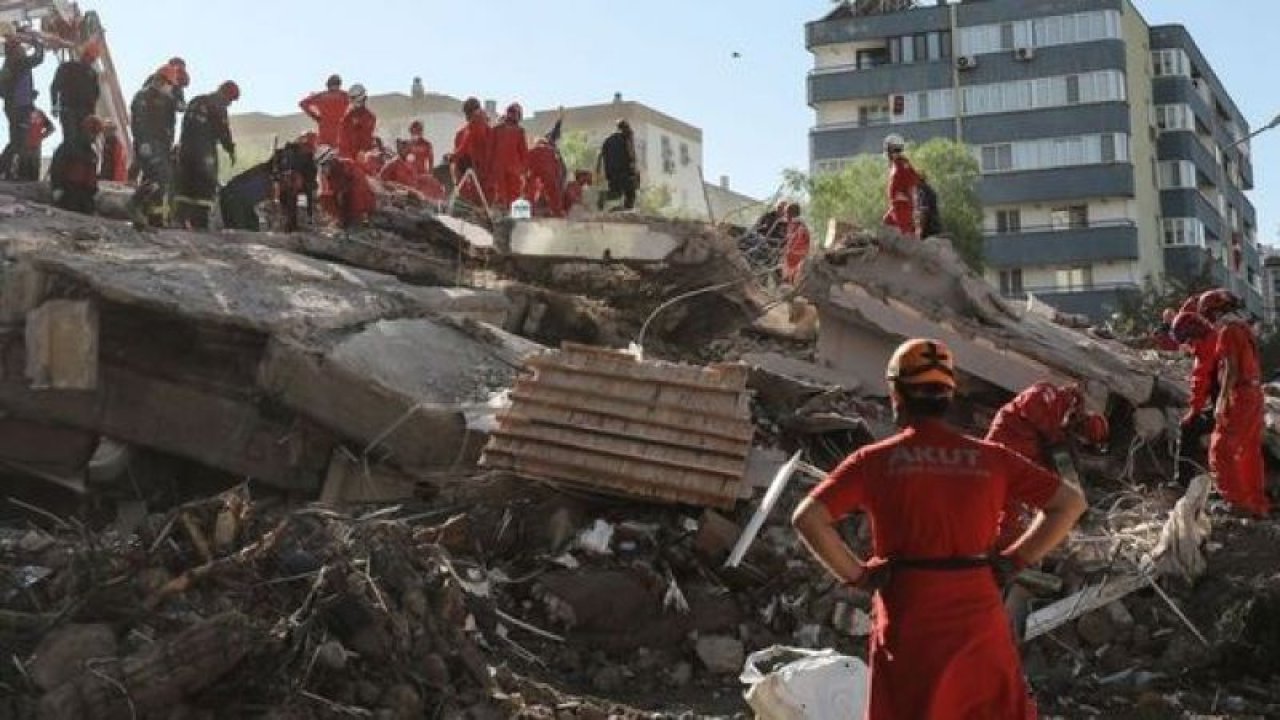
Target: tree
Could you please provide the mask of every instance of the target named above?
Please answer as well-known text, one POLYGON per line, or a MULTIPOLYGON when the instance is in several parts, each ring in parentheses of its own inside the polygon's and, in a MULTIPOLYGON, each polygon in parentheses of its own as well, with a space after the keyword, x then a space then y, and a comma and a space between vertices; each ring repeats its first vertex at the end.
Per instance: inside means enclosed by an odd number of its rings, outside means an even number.
POLYGON ((588 133, 581 131, 572 131, 562 135, 558 144, 559 149, 569 175, 571 178, 576 170, 584 170, 593 171, 595 166, 597 151, 590 143, 588 133))
POLYGON ((1207 264, 1198 275, 1184 280, 1166 275, 1163 288, 1159 287, 1149 278, 1145 281, 1143 291, 1139 294, 1131 296, 1121 296, 1118 309, 1112 320, 1112 330, 1120 336, 1131 337, 1147 336, 1154 332, 1161 323, 1164 310, 1170 308, 1176 311, 1187 298, 1215 286, 1207 264))
MULTIPOLYGON (((923 173, 938 194, 940 215, 944 233, 949 236, 958 254, 975 270, 980 269, 982 254, 982 209, 977 190, 980 173, 977 161, 970 148, 962 143, 940 138, 931 140, 908 150, 908 155, 916 169, 923 173)), ((833 217, 867 228, 880 226, 887 207, 886 190, 888 167, 883 157, 875 155, 857 156, 838 172, 810 176, 798 170, 784 171, 784 183, 790 193, 808 201, 810 222, 820 232, 833 217)))

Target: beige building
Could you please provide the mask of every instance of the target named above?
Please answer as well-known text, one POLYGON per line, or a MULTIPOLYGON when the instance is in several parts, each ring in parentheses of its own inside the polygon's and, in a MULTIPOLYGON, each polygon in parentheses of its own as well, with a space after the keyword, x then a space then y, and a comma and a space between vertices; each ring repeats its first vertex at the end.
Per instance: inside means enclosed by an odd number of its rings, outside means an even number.
MULTIPOLYGON (((703 186, 702 130, 641 103, 616 97, 609 103, 564 108, 563 133, 583 133, 593 153, 622 119, 627 120, 635 132, 642 187, 666 186, 670 200, 668 211, 679 216, 707 218, 708 201, 717 220, 734 207, 755 202, 728 189, 727 177, 718 185, 703 186)), ((460 99, 435 93, 412 92, 371 95, 368 104, 378 118, 377 134, 387 142, 408 136, 408 126, 415 120, 421 120, 435 149, 437 163, 452 149, 454 134, 462 122, 460 99)), ((300 112, 279 116, 256 113, 239 114, 230 118, 242 165, 266 158, 274 144, 282 144, 315 127, 313 121, 300 112)), ((531 112, 526 108, 525 126, 531 141, 549 131, 560 113, 555 109, 531 112)), ((496 121, 506 105, 490 100, 483 101, 490 118, 496 121)))

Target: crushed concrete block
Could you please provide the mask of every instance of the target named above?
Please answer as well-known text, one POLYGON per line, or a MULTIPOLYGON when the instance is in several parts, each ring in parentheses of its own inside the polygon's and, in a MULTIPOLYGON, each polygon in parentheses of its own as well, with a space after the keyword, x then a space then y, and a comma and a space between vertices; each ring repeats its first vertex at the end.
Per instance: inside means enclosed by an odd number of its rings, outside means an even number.
POLYGON ((741 672, 745 661, 745 648, 741 640, 733 637, 712 635, 698 637, 696 644, 696 651, 699 658, 708 670, 716 674, 733 674, 741 672))
POLYGON ((47 277, 28 262, 6 263, 0 271, 0 324, 15 324, 24 320, 28 312, 36 308, 44 296, 47 284, 47 277))
POLYGON ((89 301, 65 300, 51 300, 28 313, 25 338, 27 354, 26 375, 33 389, 80 390, 94 390, 98 384, 99 319, 95 306, 89 301))
POLYGON ((694 547, 697 552, 709 561, 718 564, 722 563, 729 553, 741 534, 741 529, 737 525, 720 514, 712 510, 706 510, 700 519, 698 530, 694 538, 694 547))
POLYGON ((537 219, 513 223, 510 239, 511 255, 550 258, 578 258, 591 260, 660 263, 680 247, 680 241, 671 235, 653 230, 647 225, 636 223, 580 223, 559 219, 537 219))

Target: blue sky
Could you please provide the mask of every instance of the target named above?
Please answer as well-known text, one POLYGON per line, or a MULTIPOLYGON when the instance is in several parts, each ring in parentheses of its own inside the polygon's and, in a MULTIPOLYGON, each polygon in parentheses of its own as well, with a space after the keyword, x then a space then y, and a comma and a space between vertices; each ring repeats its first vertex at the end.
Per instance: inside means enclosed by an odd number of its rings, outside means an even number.
MULTIPOLYGON (((148 72, 176 53, 190 64, 195 94, 212 90, 222 79, 235 78, 244 90, 238 111, 288 112, 305 92, 319 88, 329 72, 339 71, 348 82, 363 82, 372 92, 407 91, 413 76, 421 75, 430 91, 522 102, 527 109, 603 102, 620 92, 703 128, 706 177, 731 176, 735 188, 762 197, 774 192, 781 168, 807 166, 807 134, 813 116, 805 101, 804 78, 812 59, 803 46, 803 23, 828 11, 828 0, 537 0, 367 0, 360 2, 301 0, 80 0, 81 7, 100 11, 128 96, 148 72)), ((1151 24, 1177 22, 1188 26, 1251 124, 1260 126, 1280 111, 1263 48, 1274 42, 1280 7, 1276 0, 1135 0, 1151 24)), ((1280 172, 1280 128, 1254 142, 1260 241, 1280 241, 1280 172)))

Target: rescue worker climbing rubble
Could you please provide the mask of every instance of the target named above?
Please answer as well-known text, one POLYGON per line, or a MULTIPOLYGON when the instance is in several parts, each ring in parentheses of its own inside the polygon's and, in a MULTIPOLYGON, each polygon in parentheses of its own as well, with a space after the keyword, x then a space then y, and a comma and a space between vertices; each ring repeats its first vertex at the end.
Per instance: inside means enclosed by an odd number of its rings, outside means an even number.
POLYGON ((797 508, 791 520, 808 549, 839 583, 873 592, 874 625, 870 639, 869 719, 1034 718, 1036 711, 1020 669, 1020 662, 1001 602, 1000 584, 1020 568, 1038 561, 1063 541, 1087 506, 1081 491, 1008 449, 960 434, 943 419, 953 400, 956 384, 952 354, 940 341, 917 339, 902 344, 893 354, 886 371, 894 414, 901 431, 884 441, 862 448, 843 461, 797 508), (999 511, 1010 498, 1044 510, 1032 528, 1002 553, 993 555, 999 511), (853 511, 869 515, 874 555, 868 560, 858 559, 834 525, 853 511))
POLYGON ((322 204, 341 228, 350 229, 365 222, 377 206, 377 200, 366 173, 359 163, 352 159, 339 157, 331 148, 322 147, 316 151, 316 162, 320 170, 322 204))
POLYGON ((1226 290, 1214 290, 1202 295, 1199 302, 1199 313, 1217 329, 1217 340, 1214 352, 1215 372, 1220 388, 1214 413, 1215 424, 1209 447, 1209 467, 1224 498, 1242 511, 1264 517, 1271 511, 1265 489, 1265 473, 1262 456, 1263 402, 1257 341, 1239 299, 1226 290))
MULTIPOLYGON (((1001 407, 991 424, 985 437, 986 441, 1006 447, 1051 472, 1061 475, 1061 463, 1070 461, 1070 443, 1073 438, 1098 449, 1106 444, 1109 434, 1109 425, 1104 415, 1085 411, 1083 395, 1078 385, 1059 386, 1048 382, 1038 382, 1027 388, 1001 407)), ((1011 498, 1003 510, 997 535, 997 548, 1004 549, 1024 534, 1035 514, 1032 509, 1011 498)))
POLYGON ((375 140, 377 121, 376 115, 367 107, 367 92, 362 84, 353 84, 350 89, 350 104, 341 122, 338 151, 340 157, 359 160, 366 153, 379 148, 375 140))
POLYGON ((194 229, 204 229, 209 227, 210 214, 214 206, 218 189, 219 163, 217 150, 220 145, 228 155, 232 165, 236 163, 236 153, 228 116, 228 106, 240 98, 239 86, 231 81, 225 81, 215 92, 197 97, 190 102, 183 119, 175 184, 174 217, 178 225, 194 229))
POLYGON ((453 183, 459 196, 474 207, 481 207, 492 194, 492 185, 490 177, 492 138, 488 118, 477 98, 469 97, 463 104, 464 123, 455 134, 455 145, 449 161, 453 183))
POLYGON ((811 238, 807 226, 800 217, 801 211, 800 204, 793 202, 788 202, 784 213, 786 225, 786 239, 784 243, 782 277, 785 282, 794 286, 799 278, 802 268, 811 250, 811 238))
POLYGON ((1184 311, 1176 315, 1170 326, 1170 335, 1175 342, 1189 349, 1193 358, 1193 367, 1189 378, 1190 396, 1188 408, 1181 418, 1174 481, 1181 486, 1186 486, 1194 476, 1200 473, 1202 466, 1197 463, 1204 438, 1212 433, 1214 426, 1213 409, 1216 405, 1219 392, 1215 357, 1218 335, 1214 326, 1196 311, 1184 311))
POLYGON ((505 211, 523 192, 524 178, 529 152, 525 131, 521 124, 523 117, 522 107, 517 103, 512 103, 506 110, 500 123, 491 130, 491 162, 490 175, 494 189, 494 202, 497 207, 505 211))
POLYGON ((525 195, 531 202, 535 215, 553 217, 563 217, 565 213, 565 203, 561 160, 555 146, 545 138, 538 138, 527 153, 524 186, 525 195))
POLYGON ((336 148, 339 144, 343 120, 351 103, 350 96, 343 90, 341 77, 335 74, 327 79, 325 91, 313 93, 299 102, 299 106, 302 111, 317 123, 318 144, 336 148))
POLYGON ((897 134, 889 134, 884 141, 884 150, 890 165, 890 172, 888 184, 888 197, 889 207, 883 219, 884 224, 897 229, 901 234, 912 237, 916 237, 915 214, 915 203, 919 179, 918 175, 905 155, 905 140, 897 134))
POLYGON ((178 80, 177 71, 171 67, 165 67, 151 77, 133 99, 130 106, 130 119, 139 182, 130 202, 130 213, 135 228, 158 227, 165 223, 165 200, 172 178, 171 150, 173 145, 177 111, 177 102, 174 94, 178 80))

